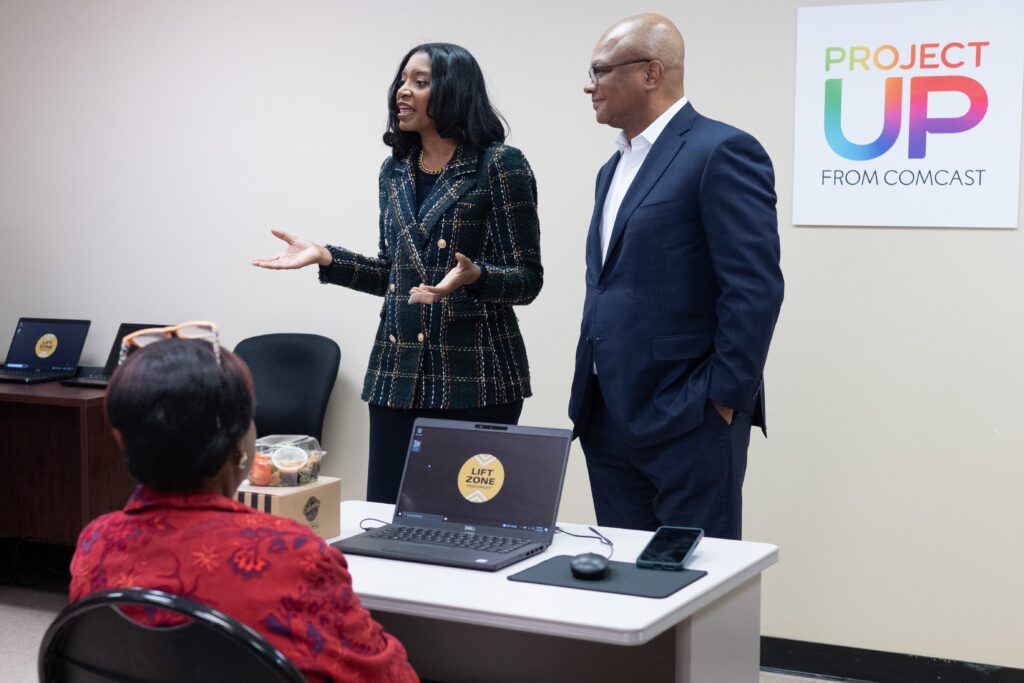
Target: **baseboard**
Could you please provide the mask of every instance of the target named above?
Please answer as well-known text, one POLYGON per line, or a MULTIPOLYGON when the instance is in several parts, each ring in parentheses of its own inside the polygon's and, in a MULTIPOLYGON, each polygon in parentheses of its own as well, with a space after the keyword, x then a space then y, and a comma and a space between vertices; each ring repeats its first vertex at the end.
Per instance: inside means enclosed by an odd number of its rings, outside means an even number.
POLYGON ((863 681, 873 683, 1024 683, 1024 669, 1020 669, 952 660, 941 659, 762 636, 761 641, 761 665, 763 669, 793 674, 824 676, 841 680, 863 681))

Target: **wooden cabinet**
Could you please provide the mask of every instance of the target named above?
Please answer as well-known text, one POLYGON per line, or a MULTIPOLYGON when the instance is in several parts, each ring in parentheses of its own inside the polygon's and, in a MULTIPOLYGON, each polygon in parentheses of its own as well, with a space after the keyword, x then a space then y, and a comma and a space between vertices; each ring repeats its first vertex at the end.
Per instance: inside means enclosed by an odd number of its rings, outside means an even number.
POLYGON ((51 382, 31 385, 0 383, 0 537, 18 537, 73 546, 81 529, 96 516, 123 507, 135 484, 127 469, 122 455, 113 438, 103 410, 104 389, 69 387, 51 382))

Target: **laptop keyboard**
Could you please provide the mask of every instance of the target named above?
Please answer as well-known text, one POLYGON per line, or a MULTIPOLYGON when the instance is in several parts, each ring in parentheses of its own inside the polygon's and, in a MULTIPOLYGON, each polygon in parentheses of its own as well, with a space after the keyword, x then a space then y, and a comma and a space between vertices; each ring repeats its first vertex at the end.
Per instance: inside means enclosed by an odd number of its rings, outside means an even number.
POLYGON ((478 551, 506 554, 527 545, 530 541, 519 538, 463 533, 435 529, 389 525, 370 531, 369 536, 391 540, 460 548, 478 551))
POLYGON ((28 368, 4 368, 0 370, 0 376, 27 379, 57 377, 67 377, 69 373, 57 371, 46 371, 28 368))

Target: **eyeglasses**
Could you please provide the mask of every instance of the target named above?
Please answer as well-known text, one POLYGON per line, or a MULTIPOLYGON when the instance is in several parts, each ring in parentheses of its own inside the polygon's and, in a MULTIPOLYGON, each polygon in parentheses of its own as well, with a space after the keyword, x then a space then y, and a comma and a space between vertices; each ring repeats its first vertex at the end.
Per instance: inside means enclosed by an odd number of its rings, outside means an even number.
POLYGON ((218 328, 215 323, 204 321, 192 321, 161 328, 148 328, 142 329, 125 336, 122 340, 119 359, 119 366, 132 351, 158 341, 172 338, 189 339, 199 339, 208 341, 213 345, 216 361, 220 365, 220 349, 218 328))
POLYGON ((588 74, 591 84, 597 85, 601 76, 610 72, 617 67, 626 65, 656 61, 652 59, 635 59, 614 64, 606 65, 592 65, 589 69, 588 74))

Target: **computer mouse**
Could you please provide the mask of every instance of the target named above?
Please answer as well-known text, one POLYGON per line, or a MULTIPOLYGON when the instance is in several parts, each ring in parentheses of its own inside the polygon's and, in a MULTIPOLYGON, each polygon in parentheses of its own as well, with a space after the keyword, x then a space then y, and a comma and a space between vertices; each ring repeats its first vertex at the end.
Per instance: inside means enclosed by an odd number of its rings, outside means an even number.
POLYGON ((574 556, 570 561, 570 568, 573 576, 578 579, 585 580, 597 580, 603 578, 606 574, 609 563, 608 559, 602 555, 594 553, 585 553, 574 556))

